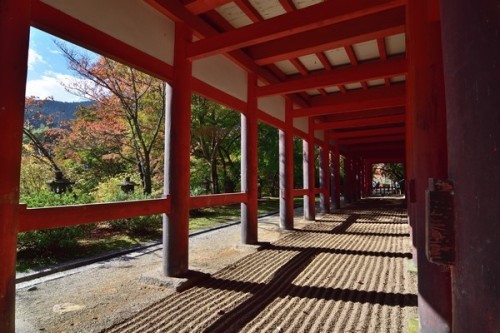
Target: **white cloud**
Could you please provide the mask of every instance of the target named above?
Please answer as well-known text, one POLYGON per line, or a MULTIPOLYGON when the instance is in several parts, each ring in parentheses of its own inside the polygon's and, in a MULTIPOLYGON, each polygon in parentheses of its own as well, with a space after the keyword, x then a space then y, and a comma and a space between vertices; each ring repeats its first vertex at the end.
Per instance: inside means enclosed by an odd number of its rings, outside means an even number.
POLYGON ((33 71, 35 64, 40 63, 46 64, 46 62, 42 56, 33 49, 31 48, 29 48, 28 59, 28 69, 33 71))
POLYGON ((81 101, 85 99, 72 94, 65 89, 64 85, 80 80, 79 78, 66 74, 50 72, 47 72, 38 79, 30 80, 27 82, 26 89, 26 96, 34 96, 41 99, 52 97, 54 100, 66 102, 81 101))

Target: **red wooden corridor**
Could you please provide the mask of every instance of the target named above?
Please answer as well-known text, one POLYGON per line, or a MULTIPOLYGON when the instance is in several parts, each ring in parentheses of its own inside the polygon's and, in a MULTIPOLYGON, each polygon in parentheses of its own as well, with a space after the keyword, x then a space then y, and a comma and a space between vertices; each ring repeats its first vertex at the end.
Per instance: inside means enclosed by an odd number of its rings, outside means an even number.
POLYGON ((293 197, 303 195, 305 219, 315 220, 315 197, 320 194, 324 212, 340 207, 340 155, 345 159, 344 196, 351 202, 369 194, 371 182, 370 164, 381 162, 405 163, 408 205, 415 260, 418 264, 420 325, 423 332, 492 332, 500 330, 500 269, 496 255, 500 251, 498 226, 500 178, 498 174, 500 129, 498 69, 500 60, 500 5, 494 0, 269 0, 144 0, 124 1, 2 0, 0 7, 0 249, 0 332, 14 333, 16 238, 18 232, 81 224, 126 217, 164 213, 164 274, 179 277, 188 271, 188 221, 190 209, 241 202, 242 243, 257 243, 257 123, 265 122, 280 130, 280 213, 282 229, 293 229, 293 197), (146 201, 38 209, 28 209, 19 203, 20 158, 30 25, 165 80, 169 84, 165 157, 168 162, 164 198, 146 201), (242 113, 242 138, 241 193, 213 196, 190 197, 189 157, 191 98, 193 91, 242 113), (304 140, 304 189, 293 189, 293 137, 304 140), (320 147, 320 166, 316 169, 314 149, 320 147), (450 192, 438 184, 453 184, 450 192), (316 172, 320 177, 320 187, 315 186, 316 172), (425 230, 438 230, 438 238, 425 230), (440 224, 438 229, 431 229, 432 222, 440 224))

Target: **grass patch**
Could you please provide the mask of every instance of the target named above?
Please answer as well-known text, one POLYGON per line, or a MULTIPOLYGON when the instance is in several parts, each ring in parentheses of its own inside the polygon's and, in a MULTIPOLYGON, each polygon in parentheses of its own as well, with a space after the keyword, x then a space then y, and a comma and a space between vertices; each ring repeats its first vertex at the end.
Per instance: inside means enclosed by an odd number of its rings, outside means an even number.
POLYGON ((32 270, 42 269, 51 266, 71 261, 95 256, 116 251, 129 249, 140 245, 146 242, 159 239, 161 236, 161 230, 152 233, 148 235, 139 235, 141 236, 131 235, 118 231, 114 231, 105 226, 99 225, 85 237, 78 240, 75 246, 69 248, 51 249, 45 249, 45 251, 34 251, 30 249, 17 251, 16 272, 23 273, 32 270))

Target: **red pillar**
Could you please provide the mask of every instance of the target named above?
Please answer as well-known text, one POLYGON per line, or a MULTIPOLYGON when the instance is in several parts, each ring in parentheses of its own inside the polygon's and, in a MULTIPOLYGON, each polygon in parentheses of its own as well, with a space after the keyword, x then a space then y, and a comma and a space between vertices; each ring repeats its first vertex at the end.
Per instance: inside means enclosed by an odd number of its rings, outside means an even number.
POLYGON ((191 42, 192 32, 183 23, 176 23, 175 28, 174 71, 172 102, 171 107, 167 110, 166 125, 166 151, 165 160, 167 172, 165 191, 171 198, 171 212, 164 220, 163 250, 164 260, 164 274, 168 276, 181 276, 188 272, 189 238, 189 209, 190 187, 190 139, 191 117, 191 81, 192 65, 186 56, 186 43, 191 42))
POLYGON ((303 141, 303 178, 304 188, 308 190, 308 194, 304 196, 304 217, 306 220, 313 221, 315 220, 315 195, 314 191, 315 187, 315 172, 314 139, 313 120, 311 117, 309 120, 308 132, 309 131, 307 139, 303 141))
POLYGON ((442 10, 441 14, 442 24, 444 68, 445 76, 447 112, 449 176, 455 185, 454 197, 455 203, 455 239, 456 245, 455 264, 452 268, 453 287, 453 332, 500 332, 500 229, 499 225, 500 207, 500 62, 500 11, 498 1, 478 0, 441 0, 442 10))
POLYGON ((294 211, 293 194, 294 166, 293 161, 294 157, 293 134, 292 102, 287 97, 286 101, 285 120, 285 126, 284 130, 279 130, 279 162, 280 190, 280 227, 285 230, 291 230, 294 226, 294 211))
POLYGON ((332 151, 332 165, 334 181, 332 182, 334 183, 333 200, 334 207, 335 209, 339 209, 341 208, 340 199, 340 158, 339 147, 337 143, 336 143, 332 151))
POLYGON ((352 157, 347 155, 345 155, 344 162, 344 200, 349 203, 353 203, 353 178, 354 174, 353 169, 353 164, 352 157))
POLYGON ((241 204, 241 242, 244 244, 254 244, 258 242, 258 229, 257 225, 258 219, 257 213, 258 205, 258 164, 257 141, 258 132, 257 113, 257 99, 256 95, 257 79, 255 74, 248 74, 248 82, 247 109, 245 114, 241 114, 241 191, 247 193, 247 202, 241 204))
POLYGON ((29 40, 30 14, 30 1, 24 0, 4 0, 0 4, 0 131, 2 138, 0 142, 0 271, 0 332, 11 333, 15 332, 15 291, 17 226, 19 218, 19 190, 22 134, 24 113, 24 102, 27 71, 29 40))
POLYGON ((411 120, 413 135, 413 162, 414 188, 409 190, 414 192, 414 210, 410 216, 412 220, 417 250, 419 309, 421 332, 451 332, 451 288, 450 273, 448 267, 430 263, 426 256, 425 217, 426 208, 425 201, 425 192, 428 186, 428 178, 447 178, 446 114, 446 107, 445 103, 440 33, 440 22, 432 18, 433 8, 431 1, 409 0, 407 8, 408 32, 408 57, 409 63, 408 70, 408 112, 412 113, 411 120))
POLYGON ((323 143, 320 149, 320 164, 319 175, 320 187, 322 190, 320 197, 320 205, 322 213, 330 213, 330 181, 329 158, 329 149, 327 143, 323 143))

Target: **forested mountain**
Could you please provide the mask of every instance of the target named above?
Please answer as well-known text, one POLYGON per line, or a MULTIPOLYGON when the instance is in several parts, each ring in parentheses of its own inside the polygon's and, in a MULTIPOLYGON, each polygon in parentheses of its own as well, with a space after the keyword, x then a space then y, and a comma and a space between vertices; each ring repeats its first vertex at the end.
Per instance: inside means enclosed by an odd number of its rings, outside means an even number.
POLYGON ((31 117, 30 121, 35 122, 31 124, 35 127, 38 127, 43 124, 43 122, 49 119, 53 122, 51 126, 58 126, 62 123, 75 118, 74 115, 80 106, 87 107, 95 102, 90 101, 74 102, 65 102, 50 100, 45 100, 28 107, 27 105, 28 113, 31 107, 32 109, 41 115, 38 117, 31 117))

